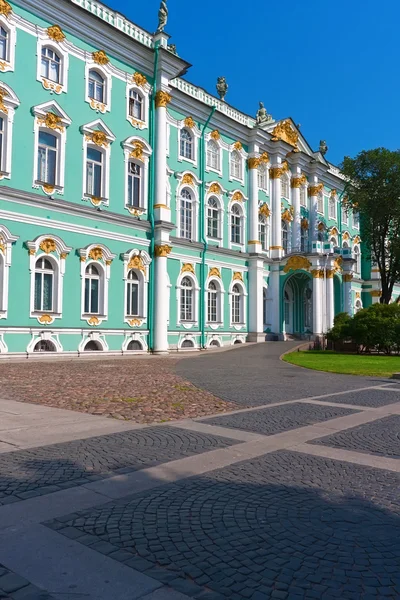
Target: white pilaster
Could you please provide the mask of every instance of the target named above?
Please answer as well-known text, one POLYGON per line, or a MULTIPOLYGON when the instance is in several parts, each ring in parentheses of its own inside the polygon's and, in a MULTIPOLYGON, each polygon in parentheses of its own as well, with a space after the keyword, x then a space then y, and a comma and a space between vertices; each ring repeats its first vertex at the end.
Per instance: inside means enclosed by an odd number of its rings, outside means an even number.
POLYGON ((291 179, 292 197, 293 214, 292 231, 292 251, 300 251, 301 224, 300 211, 300 187, 302 182, 300 174, 298 174, 291 179))
POLYGON ((249 198, 249 210, 248 214, 249 222, 249 230, 248 253, 256 253, 261 251, 261 243, 259 239, 258 224, 258 167, 259 161, 254 155, 248 159, 249 198))
POLYGON ((323 321, 323 269, 316 269, 312 271, 313 279, 313 332, 314 336, 318 336, 322 335, 323 321))
POLYGON ((277 163, 271 167, 270 172, 271 206, 272 204, 272 224, 271 239, 270 254, 271 258, 280 258, 283 256, 281 214, 281 178, 283 171, 283 169, 280 157, 277 163))
POLYGON ((269 281, 269 296, 271 299, 271 314, 270 318, 272 333, 273 333, 279 336, 281 332, 280 328, 280 276, 279 265, 273 265, 270 272, 269 281))
POLYGON ((333 270, 327 270, 326 287, 326 315, 325 332, 333 327, 335 313, 334 315, 334 274, 333 270))
POLYGON ((310 180, 309 194, 310 198, 310 218, 309 239, 310 245, 318 239, 317 225, 318 221, 318 195, 320 187, 318 183, 318 177, 315 175, 311 175, 310 180))
POLYGON ((248 342, 260 342, 265 341, 265 336, 263 324, 263 289, 264 285, 263 272, 264 270, 263 259, 259 257, 249 257, 249 264, 249 327, 248 342))
POLYGON ((166 194, 167 196, 167 119, 166 108, 171 99, 170 94, 164 90, 159 90, 156 95, 155 103, 156 105, 155 117, 156 125, 155 135, 156 139, 155 154, 155 184, 154 215, 156 221, 170 221, 170 209, 167 205, 166 194))
POLYGON ((157 354, 167 354, 169 349, 168 340, 169 293, 168 286, 167 257, 172 248, 167 244, 155 245, 154 272, 155 289, 154 298, 154 332, 153 351, 157 354))

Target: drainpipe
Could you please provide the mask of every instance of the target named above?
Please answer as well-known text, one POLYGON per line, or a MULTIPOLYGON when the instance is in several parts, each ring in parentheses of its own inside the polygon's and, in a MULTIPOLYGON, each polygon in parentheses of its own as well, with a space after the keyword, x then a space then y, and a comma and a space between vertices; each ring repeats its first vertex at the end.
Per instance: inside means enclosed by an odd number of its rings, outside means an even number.
POLYGON ((200 140, 200 210, 200 222, 201 240, 203 244, 203 248, 201 252, 200 290, 200 312, 201 348, 205 349, 205 301, 204 292, 206 277, 206 254, 208 247, 205 232, 205 149, 205 131, 216 109, 215 105, 202 129, 200 140))
POLYGON ((155 45, 154 66, 154 81, 153 90, 150 107, 150 146, 152 150, 149 163, 150 178, 149 185, 149 204, 148 211, 151 228, 151 233, 149 253, 152 261, 149 267, 149 287, 148 310, 149 344, 149 350, 153 351, 154 335, 153 329, 154 317, 153 313, 154 301, 154 258, 155 236, 154 205, 155 179, 155 138, 155 97, 157 89, 157 73, 159 54, 159 44, 155 45))

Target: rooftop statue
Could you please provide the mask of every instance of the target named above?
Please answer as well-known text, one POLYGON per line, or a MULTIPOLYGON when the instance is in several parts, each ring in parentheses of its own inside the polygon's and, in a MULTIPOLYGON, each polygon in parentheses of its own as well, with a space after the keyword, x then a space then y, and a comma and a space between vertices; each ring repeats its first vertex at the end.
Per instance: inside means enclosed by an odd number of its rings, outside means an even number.
POLYGON ((224 101, 226 94, 228 90, 228 85, 226 81, 225 77, 218 77, 217 82, 216 88, 219 96, 222 101, 224 101))
POLYGON ((272 116, 267 113, 267 111, 264 106, 264 103, 260 101, 259 104, 259 108, 256 115, 256 122, 258 125, 272 121, 272 116))
POLYGON ((319 151, 323 156, 327 153, 328 149, 328 147, 325 140, 321 140, 320 142, 319 151))
POLYGON ((167 49, 172 53, 176 55, 177 55, 177 51, 176 46, 175 44, 171 44, 167 46, 167 49))
POLYGON ((158 14, 158 27, 156 33, 158 33, 163 32, 168 20, 168 10, 166 2, 168 0, 161 0, 160 6, 158 14))

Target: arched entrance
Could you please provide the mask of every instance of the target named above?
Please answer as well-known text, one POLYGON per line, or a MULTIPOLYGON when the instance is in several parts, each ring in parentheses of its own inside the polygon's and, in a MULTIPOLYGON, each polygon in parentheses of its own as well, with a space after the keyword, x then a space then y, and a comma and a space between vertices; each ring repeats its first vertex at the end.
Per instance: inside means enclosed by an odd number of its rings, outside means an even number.
POLYGON ((312 305, 312 279, 306 272, 300 272, 290 276, 285 283, 283 290, 283 333, 300 337, 312 333, 313 308, 312 305))

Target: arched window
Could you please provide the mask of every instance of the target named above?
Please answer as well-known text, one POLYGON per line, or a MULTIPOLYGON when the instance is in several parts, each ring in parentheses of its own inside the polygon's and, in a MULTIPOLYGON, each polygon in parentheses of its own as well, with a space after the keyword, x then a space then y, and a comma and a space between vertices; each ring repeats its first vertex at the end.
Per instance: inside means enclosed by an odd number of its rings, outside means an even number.
POLYGON ((193 348, 194 346, 193 340, 187 339, 183 341, 181 345, 181 348, 193 348))
POLYGON ((354 312, 356 314, 363 308, 362 305, 361 300, 359 299, 357 299, 355 303, 354 312))
POLYGON ((348 211, 345 206, 342 206, 341 211, 342 224, 345 225, 349 224, 348 223, 348 211))
POLYGON ((232 296, 231 315, 231 319, 233 324, 240 324, 244 322, 243 315, 244 312, 243 307, 244 301, 243 291, 240 285, 235 284, 232 289, 232 296))
POLYGON ((220 289, 218 285, 215 281, 211 281, 208 286, 207 295, 207 321, 210 323, 215 323, 219 321, 219 312, 220 314, 219 305, 219 299, 220 289))
POLYGON ((323 214, 324 212, 324 196, 322 192, 319 192, 317 198, 317 212, 323 214))
POLYGON ((337 240, 333 235, 330 239, 330 243, 333 244, 334 247, 337 247, 338 243, 337 245, 337 240))
POLYGON ((213 140, 209 140, 207 144, 207 167, 220 171, 220 150, 218 144, 213 140))
POLYGON ((186 239, 192 240, 193 218, 193 207, 192 196, 188 189, 182 189, 180 196, 180 236, 186 239))
POLYGON ((219 344, 218 340, 212 340, 209 345, 210 348, 219 348, 220 346, 220 342, 219 344))
POLYGON ((236 204, 234 204, 231 209, 231 242, 237 244, 242 244, 242 212, 240 207, 236 204))
POLYGON ((40 257, 36 262, 35 267, 34 294, 34 310, 44 312, 42 311, 53 312, 54 290, 54 270, 52 262, 48 259, 44 257, 40 257))
POLYGON ((220 228, 219 223, 219 205, 218 200, 214 197, 208 198, 207 209, 207 233, 208 237, 213 238, 219 238, 219 232, 220 228))
POLYGON ((267 191, 268 185, 268 181, 267 172, 268 174, 267 166, 265 163, 261 163, 258 168, 257 177, 259 190, 260 189, 267 191))
POLYGON ((194 297, 193 288, 194 288, 192 279, 188 277, 184 277, 181 282, 180 301, 180 321, 194 321, 194 297))
POLYGON ((312 326, 312 291, 308 285, 304 289, 303 301, 304 313, 304 328, 309 330, 312 326))
POLYGON ((96 70, 90 69, 88 76, 88 97, 94 100, 99 102, 104 103, 105 99, 105 80, 96 70))
POLYGON ((289 246, 289 225, 287 221, 283 219, 282 224, 282 246, 286 254, 288 252, 289 246))
POLYGON ((51 185, 55 185, 57 180, 58 147, 58 138, 55 136, 45 131, 39 130, 38 143, 37 181, 51 185))
POLYGON ((95 264, 91 263, 86 267, 85 274, 85 282, 84 305, 84 313, 89 314, 100 314, 101 286, 101 276, 98 268, 95 264))
POLYGON ((143 120, 143 103, 144 105, 143 97, 137 90, 131 89, 129 93, 129 115, 135 119, 139 120, 143 120))
POLYGON ((358 229, 359 227, 359 212, 353 212, 353 226, 358 229))
POLYGON ((33 351, 36 352, 55 352, 56 350, 55 344, 49 340, 39 340, 35 345, 33 351))
POLYGON ((342 244, 343 249, 349 249, 349 245, 347 241, 344 241, 342 244))
POLYGON ((140 284, 138 276, 133 269, 128 272, 127 278, 126 291, 126 317, 139 316, 139 298, 140 284))
POLYGON ((281 184, 281 196, 286 199, 289 199, 289 177, 286 173, 282 175, 281 184))
POLYGON ((336 219, 336 201, 335 196, 330 196, 329 199, 329 218, 334 219, 336 219))
POLYGON ((0 27, 0 59, 6 61, 8 60, 8 40, 9 38, 8 31, 1 26, 0 27))
POLYGON ((325 237, 323 232, 321 231, 319 231, 317 235, 317 240, 320 242, 324 242, 324 237, 325 237))
POLYGON ((84 348, 84 351, 102 351, 103 349, 101 345, 98 341, 94 340, 89 340, 91 341, 88 341, 84 348))
POLYGON ((300 202, 301 206, 306 206, 307 204, 307 190, 305 186, 301 186, 300 191, 300 202))
POLYGON ((103 169, 104 155, 102 151, 96 149, 91 147, 87 147, 86 168, 86 194, 92 197, 101 198, 103 195, 103 169))
POLYGON ((0 172, 2 172, 4 168, 3 166, 4 162, 5 148, 5 123, 4 119, 0 116, 0 172))
POLYGON ((144 350, 142 344, 138 341, 136 340, 132 340, 128 343, 127 350, 136 351, 144 350))
POLYGON ((234 341, 234 345, 242 344, 243 343, 242 340, 238 339, 237 339, 234 341))
POLYGON ((268 237, 269 229, 268 223, 267 219, 263 216, 259 216, 259 241, 261 242, 262 250, 264 251, 268 251, 269 245, 268 237))
POLYGON ((355 268, 355 272, 358 274, 360 274, 361 270, 360 250, 358 246, 355 246, 353 252, 354 250, 354 258, 356 261, 355 268))
POLYGON ((61 60, 57 53, 52 49, 48 47, 43 47, 41 53, 41 76, 52 81, 56 83, 60 83, 60 78, 61 60))
POLYGON ((193 160, 193 137, 191 133, 186 129, 182 129, 180 132, 180 156, 189 160, 193 160))
POLYGON ((242 177, 242 159, 239 153, 235 150, 231 153, 230 164, 230 176, 239 179, 243 178, 242 177))
POLYGON ((264 327, 268 322, 268 297, 266 288, 263 288, 263 321, 264 327))
POLYGON ((143 186, 142 182, 143 174, 143 170, 141 166, 135 162, 129 160, 128 165, 128 206, 135 207, 139 207, 143 206, 143 196, 142 192, 143 186))
POLYGON ((308 250, 308 229, 301 227, 300 234, 300 248, 301 252, 307 252, 308 250))

